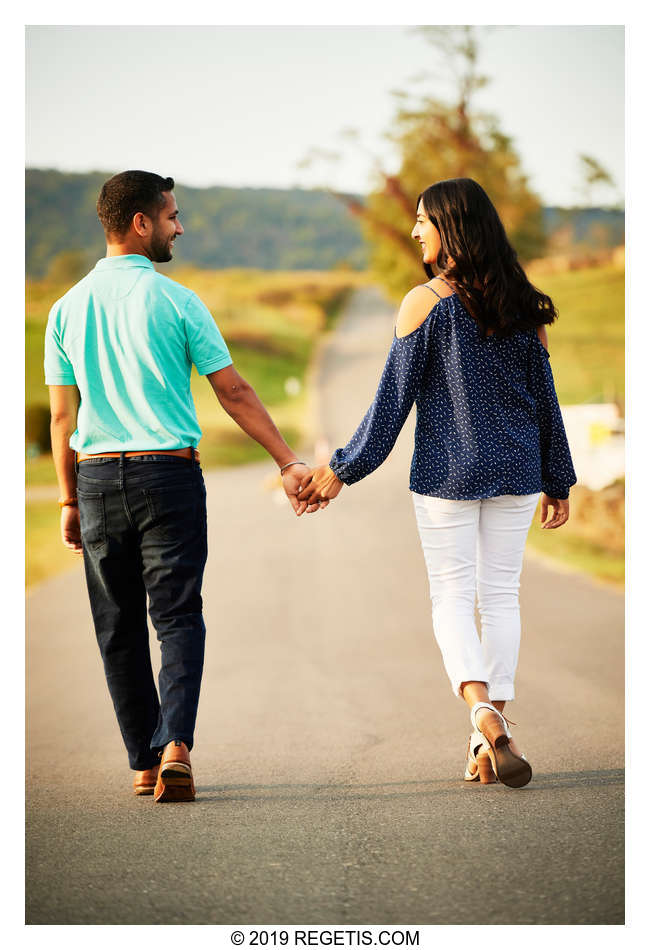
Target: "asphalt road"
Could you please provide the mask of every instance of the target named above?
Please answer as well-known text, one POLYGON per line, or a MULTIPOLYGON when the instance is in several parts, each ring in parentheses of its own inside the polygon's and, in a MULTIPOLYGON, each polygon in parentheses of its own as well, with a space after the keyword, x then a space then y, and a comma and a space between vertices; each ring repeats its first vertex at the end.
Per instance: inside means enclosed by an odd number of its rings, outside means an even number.
MULTIPOLYGON (((296 519, 273 486, 273 467, 265 464, 207 474, 210 552, 204 585, 207 655, 193 760, 198 793, 196 803, 159 805, 131 794, 131 778, 96 649, 82 568, 40 585, 28 598, 27 922, 33 924, 614 924, 623 922, 624 792, 624 599, 618 592, 527 558, 521 588, 523 628, 516 701, 508 708, 521 746, 533 764, 534 780, 523 790, 461 782, 468 723, 466 708, 451 693, 433 637, 425 571, 408 490, 412 419, 384 467, 318 514, 296 519)), ((370 402, 392 334, 392 313, 374 291, 361 291, 324 350, 316 378, 322 434, 332 448, 346 441, 370 402)))

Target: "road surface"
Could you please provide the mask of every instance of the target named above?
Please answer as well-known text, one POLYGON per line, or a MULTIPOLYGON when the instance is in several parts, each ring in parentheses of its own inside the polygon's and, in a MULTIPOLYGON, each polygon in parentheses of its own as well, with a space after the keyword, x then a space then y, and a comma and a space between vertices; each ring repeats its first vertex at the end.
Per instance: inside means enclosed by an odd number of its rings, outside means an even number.
MULTIPOLYGON (((407 485, 413 425, 410 419, 393 454, 377 473, 342 493, 325 512, 296 519, 273 487, 273 464, 207 473, 210 551, 204 586, 207 656, 193 757, 198 798, 192 805, 162 805, 131 795, 131 777, 103 677, 81 567, 42 584, 28 598, 27 922, 34 924, 578 924, 623 923, 624 601, 621 594, 584 578, 526 559, 521 590, 523 628, 516 701, 508 708, 521 746, 533 764, 534 780, 523 790, 461 782, 468 729, 467 709, 452 695, 433 636, 426 576, 407 485)), ((316 378, 321 433, 333 448, 347 441, 372 398, 392 333, 392 311, 373 290, 359 290, 322 353, 316 378)))

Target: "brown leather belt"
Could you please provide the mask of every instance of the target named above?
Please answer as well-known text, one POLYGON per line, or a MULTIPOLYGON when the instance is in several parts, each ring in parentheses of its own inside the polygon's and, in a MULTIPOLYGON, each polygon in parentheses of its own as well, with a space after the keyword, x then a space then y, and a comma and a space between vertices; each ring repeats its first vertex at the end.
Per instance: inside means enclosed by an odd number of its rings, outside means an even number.
MULTIPOLYGON (((191 459, 192 455, 192 451, 190 447, 174 450, 156 450, 128 451, 124 453, 125 458, 146 455, 173 455, 191 459)), ((106 452, 108 453, 86 454, 81 454, 77 453, 77 463, 88 459, 103 458, 120 458, 121 452, 106 452)), ((200 461, 200 453, 194 448, 194 457, 196 461, 200 461)))

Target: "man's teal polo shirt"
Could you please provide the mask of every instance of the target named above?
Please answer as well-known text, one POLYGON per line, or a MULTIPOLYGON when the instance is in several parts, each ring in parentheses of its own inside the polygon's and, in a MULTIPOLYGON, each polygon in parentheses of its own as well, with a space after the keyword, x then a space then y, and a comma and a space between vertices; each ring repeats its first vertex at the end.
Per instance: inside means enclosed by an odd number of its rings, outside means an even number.
POLYGON ((45 342, 45 380, 48 385, 77 385, 81 396, 76 430, 70 439, 70 446, 82 453, 155 449, 173 449, 199 445, 201 434, 190 389, 192 363, 200 375, 212 373, 233 363, 224 340, 210 312, 193 292, 156 271, 151 261, 140 255, 125 255, 101 259, 93 270, 54 304, 49 314, 45 342))

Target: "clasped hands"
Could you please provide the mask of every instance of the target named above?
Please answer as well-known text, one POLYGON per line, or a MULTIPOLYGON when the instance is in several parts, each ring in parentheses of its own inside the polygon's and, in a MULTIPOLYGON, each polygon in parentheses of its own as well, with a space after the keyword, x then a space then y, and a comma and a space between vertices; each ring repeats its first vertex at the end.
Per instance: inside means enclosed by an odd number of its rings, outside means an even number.
POLYGON ((311 513, 326 507, 332 499, 338 495, 344 483, 334 473, 328 465, 319 466, 312 469, 305 465, 297 464, 287 468, 282 477, 285 492, 297 516, 301 515, 306 512, 311 513))
MULTIPOLYGON (((288 468, 282 476, 284 490, 297 516, 327 507, 330 501, 338 495, 343 485, 327 464, 311 469, 306 465, 296 464, 288 468)), ((70 550, 79 555, 83 553, 82 549, 79 514, 79 507, 64 507, 61 512, 61 532, 63 544, 70 550)))

